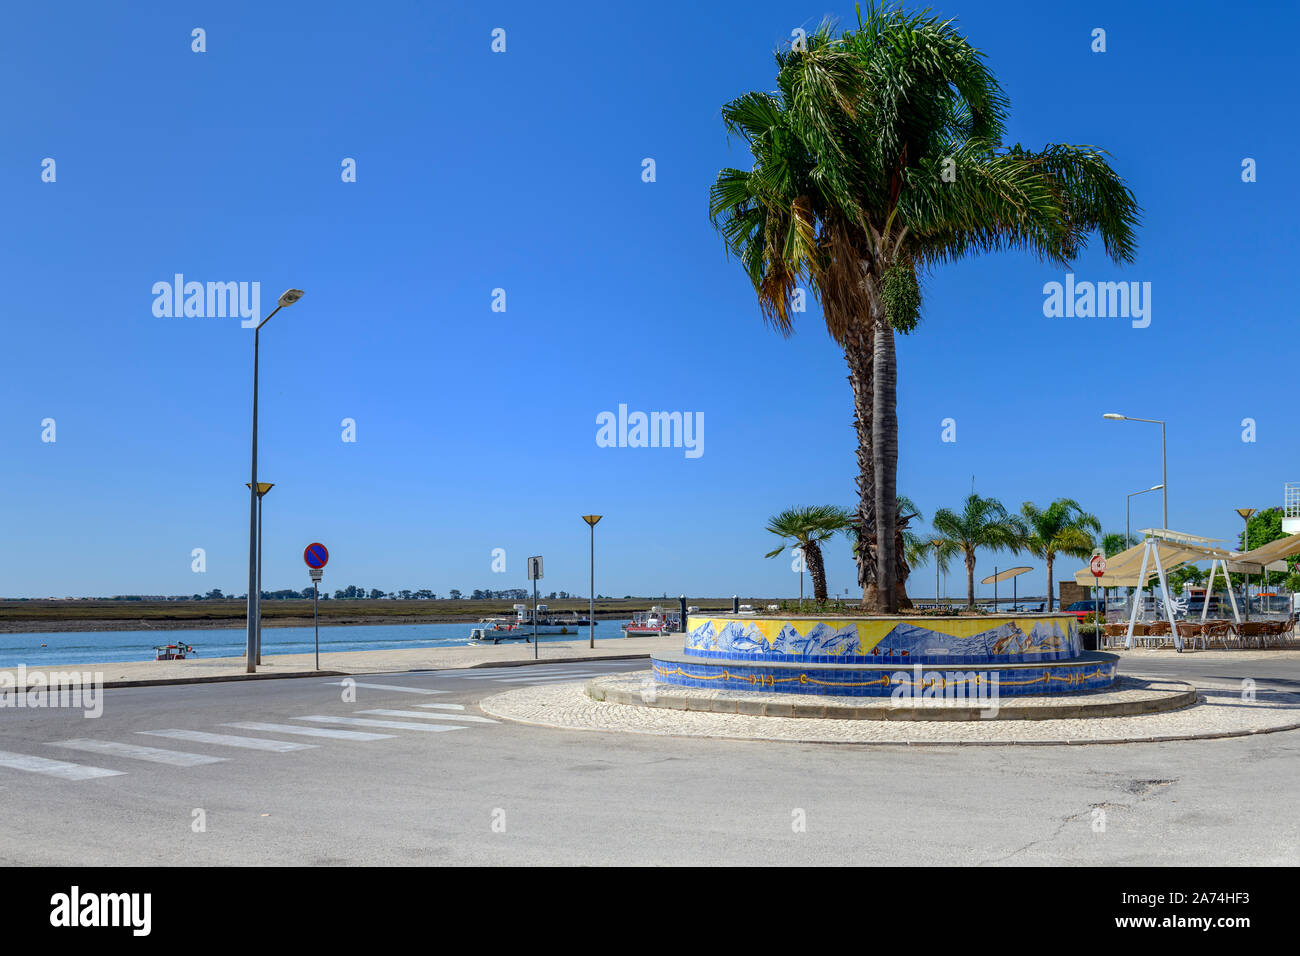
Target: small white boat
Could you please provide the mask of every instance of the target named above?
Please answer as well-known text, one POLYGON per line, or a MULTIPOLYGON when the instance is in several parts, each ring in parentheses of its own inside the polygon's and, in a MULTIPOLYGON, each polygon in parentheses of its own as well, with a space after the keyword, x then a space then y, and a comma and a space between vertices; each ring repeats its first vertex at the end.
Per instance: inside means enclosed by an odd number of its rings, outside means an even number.
POLYGON ((664 612, 661 607, 656 606, 651 608, 649 612, 640 612, 634 613, 633 620, 622 626, 625 637, 644 636, 660 636, 670 632, 676 632, 682 630, 679 612, 664 612))

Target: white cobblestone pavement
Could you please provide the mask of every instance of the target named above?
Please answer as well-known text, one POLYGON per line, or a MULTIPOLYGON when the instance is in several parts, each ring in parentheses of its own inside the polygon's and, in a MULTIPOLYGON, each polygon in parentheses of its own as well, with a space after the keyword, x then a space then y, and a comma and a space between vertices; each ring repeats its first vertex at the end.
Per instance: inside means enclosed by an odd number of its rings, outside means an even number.
MULTIPOLYGON (((1008 745, 1099 744, 1243 736, 1300 729, 1300 696, 1262 691, 1251 701, 1235 683, 1216 681, 1213 687, 1200 682, 1200 703, 1173 712, 1132 716, 1040 720, 894 721, 756 716, 675 710, 593 700, 586 692, 583 682, 526 687, 486 698, 479 703, 484 712, 503 719, 556 729, 791 742, 884 745, 1008 745)), ((627 679, 648 678, 649 670, 626 672, 627 679)))

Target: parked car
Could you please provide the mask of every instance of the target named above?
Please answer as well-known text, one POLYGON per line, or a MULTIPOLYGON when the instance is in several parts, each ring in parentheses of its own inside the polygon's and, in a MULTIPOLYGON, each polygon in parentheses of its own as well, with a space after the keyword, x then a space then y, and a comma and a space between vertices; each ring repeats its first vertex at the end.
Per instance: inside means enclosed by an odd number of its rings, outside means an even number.
POLYGON ((1087 621, 1095 621, 1099 614, 1104 621, 1105 611, 1105 602, 1098 599, 1089 599, 1075 602, 1063 609, 1063 613, 1073 613, 1080 622, 1087 621))

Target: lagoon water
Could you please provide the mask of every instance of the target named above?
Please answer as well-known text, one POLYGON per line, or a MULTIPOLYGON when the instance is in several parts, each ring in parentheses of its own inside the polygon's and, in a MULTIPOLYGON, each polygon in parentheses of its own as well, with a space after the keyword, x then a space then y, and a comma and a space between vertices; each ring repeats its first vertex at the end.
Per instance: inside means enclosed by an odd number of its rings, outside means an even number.
MULTIPOLYGON (((26 664, 29 668, 65 664, 153 660, 155 645, 184 642, 194 647, 198 658, 238 657, 244 655, 246 635, 244 629, 151 629, 132 631, 51 632, 32 634, 0 634, 0 668, 26 664)), ((472 622, 407 625, 339 625, 320 628, 320 649, 322 653, 458 646, 466 646, 472 622)), ((312 627, 264 627, 262 633, 263 656, 313 652, 314 632, 312 627)), ((596 639, 622 639, 621 620, 597 622, 595 630, 596 639)), ((541 636, 538 641, 570 641, 587 636, 587 626, 582 626, 578 634, 541 636)))

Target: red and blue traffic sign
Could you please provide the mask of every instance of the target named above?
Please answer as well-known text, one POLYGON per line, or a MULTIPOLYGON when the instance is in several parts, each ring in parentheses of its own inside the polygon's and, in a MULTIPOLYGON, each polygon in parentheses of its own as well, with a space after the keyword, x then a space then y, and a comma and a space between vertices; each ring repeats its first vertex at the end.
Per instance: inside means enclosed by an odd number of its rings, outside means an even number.
POLYGON ((329 559, 328 551, 324 545, 319 543, 313 543, 308 545, 303 554, 304 560, 307 566, 311 569, 315 570, 322 569, 327 563, 329 559))

